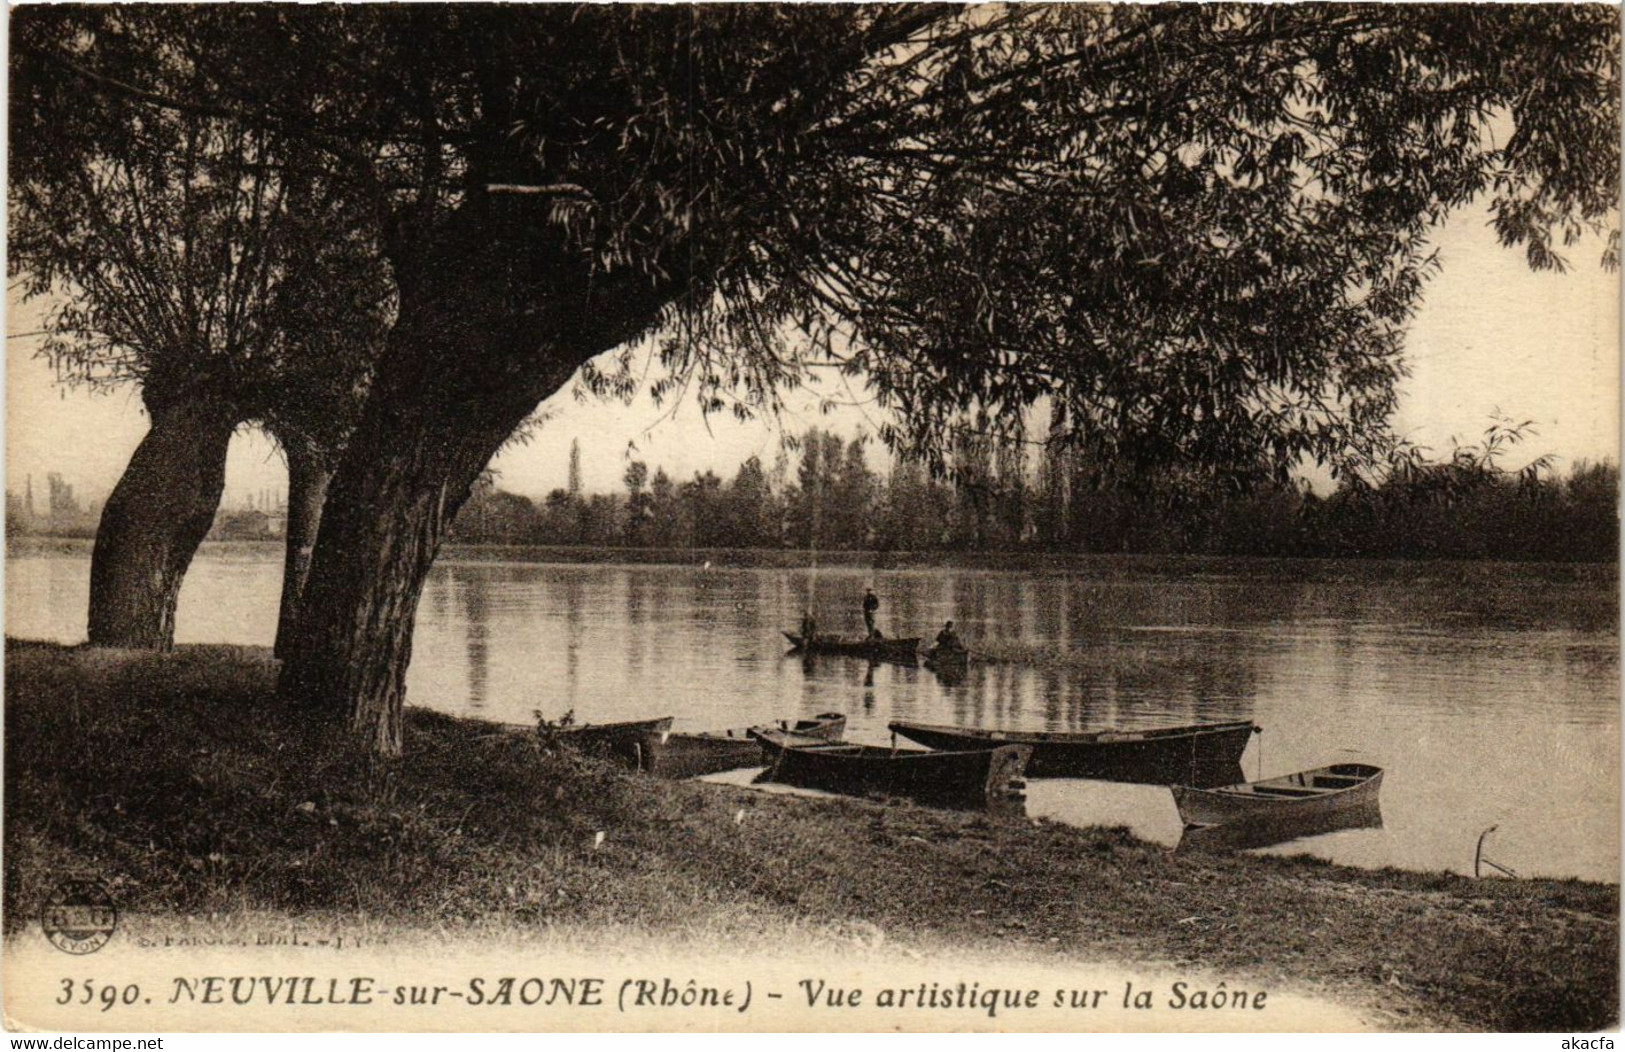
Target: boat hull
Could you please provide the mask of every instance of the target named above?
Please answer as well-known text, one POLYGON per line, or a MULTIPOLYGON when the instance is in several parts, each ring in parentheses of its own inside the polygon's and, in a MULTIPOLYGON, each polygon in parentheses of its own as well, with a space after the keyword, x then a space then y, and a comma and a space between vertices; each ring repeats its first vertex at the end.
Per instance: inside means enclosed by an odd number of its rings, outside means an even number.
POLYGON ((551 731, 560 743, 585 753, 602 756, 641 770, 650 770, 673 722, 673 716, 658 719, 604 724, 583 724, 556 728, 551 731))
POLYGON ((1176 849, 1180 852, 1223 852, 1265 847, 1346 830, 1382 828, 1383 822, 1378 800, 1374 800, 1326 813, 1319 812, 1274 814, 1241 819, 1214 825, 1186 825, 1176 849))
POLYGON ((968 673, 970 658, 968 650, 954 650, 944 651, 940 648, 934 647, 922 654, 921 661, 924 666, 933 672, 945 686, 954 687, 963 683, 968 673))
POLYGON ((1383 774, 1382 769, 1362 764, 1337 764, 1274 779, 1212 788, 1177 785, 1171 788, 1181 818, 1186 826, 1214 826, 1246 822, 1257 826, 1302 824, 1331 820, 1344 815, 1366 814, 1377 805, 1383 774))
POLYGON ((1138 731, 1079 733, 1042 733, 1008 732, 898 722, 889 725, 892 732, 934 749, 951 750, 984 749, 1017 743, 1033 748, 1025 775, 1034 778, 1082 778, 1139 784, 1213 786, 1235 783, 1241 774, 1240 759, 1255 728, 1250 721, 1138 731))
POLYGON ((661 777, 676 779, 695 777, 731 770, 759 766, 764 762, 761 744, 744 732, 729 731, 716 734, 671 734, 656 750, 650 772, 661 777))
MULTIPOLYGON (((753 736, 751 728, 699 734, 671 733, 654 749, 651 773, 668 778, 690 778, 731 770, 761 766, 768 762, 761 742, 753 736)), ((776 721, 775 727, 807 738, 824 741, 839 741, 844 733, 846 717, 838 713, 827 713, 808 719, 776 721)))
POLYGON ((935 806, 963 809, 1019 809, 1024 801, 1022 772, 1032 750, 1020 745, 964 752, 900 751, 871 746, 820 743, 781 732, 769 731, 757 734, 771 761, 759 780, 858 796, 900 797, 935 806))
POLYGON ((802 637, 794 633, 782 633, 791 644, 793 650, 808 655, 838 655, 889 661, 918 662, 919 637, 875 640, 854 638, 816 637, 810 643, 802 637))

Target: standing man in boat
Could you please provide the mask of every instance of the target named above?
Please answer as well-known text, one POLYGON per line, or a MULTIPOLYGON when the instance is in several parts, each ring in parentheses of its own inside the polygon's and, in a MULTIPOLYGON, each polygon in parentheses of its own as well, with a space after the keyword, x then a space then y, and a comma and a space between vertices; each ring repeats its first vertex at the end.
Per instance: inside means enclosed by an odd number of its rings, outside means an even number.
POLYGON ((862 603, 862 610, 868 638, 875 639, 880 635, 876 626, 876 617, 880 603, 872 588, 868 588, 862 603))
POLYGON ((816 623, 809 610, 804 612, 801 622, 801 636, 804 644, 809 646, 814 642, 816 634, 816 623))

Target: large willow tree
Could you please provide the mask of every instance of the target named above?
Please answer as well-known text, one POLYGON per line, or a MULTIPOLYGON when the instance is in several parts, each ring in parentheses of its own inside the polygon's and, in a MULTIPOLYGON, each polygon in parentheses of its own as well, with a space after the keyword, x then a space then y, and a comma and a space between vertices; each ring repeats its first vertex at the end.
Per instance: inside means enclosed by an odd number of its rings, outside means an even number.
POLYGON ((901 422, 891 440, 939 455, 967 415, 998 431, 1043 397, 1062 407, 1067 437, 1139 471, 1174 465, 1230 478, 1314 458, 1338 462, 1380 441, 1401 369, 1401 334, 1428 272, 1425 236, 1453 207, 1487 199, 1503 237, 1543 267, 1586 228, 1611 228, 1617 187, 1618 31, 1607 7, 1417 6, 605 6, 142 9, 208 80, 207 92, 184 91, 166 75, 134 82, 105 73, 93 39, 66 55, 32 39, 53 11, 15 12, 13 53, 79 87, 182 113, 203 105, 307 141, 375 216, 399 305, 366 407, 330 487, 308 588, 309 610, 283 669, 285 693, 347 721, 372 749, 397 752, 414 606, 447 524, 492 453, 525 415, 579 371, 610 390, 631 382, 615 356, 641 337, 659 334, 670 375, 689 379, 712 409, 765 402, 815 361, 860 373, 901 422))
POLYGON ((288 552, 279 636, 289 635, 329 476, 359 409, 386 321, 390 287, 356 198, 336 190, 304 137, 200 107, 154 107, 125 91, 95 92, 63 73, 92 41, 98 62, 121 82, 156 79, 193 98, 207 94, 207 78, 162 30, 134 11, 104 6, 64 10, 27 25, 32 46, 56 63, 20 65, 12 86, 9 266, 28 294, 47 298, 45 352, 63 381, 99 388, 134 384, 140 393, 150 425, 103 509, 91 562, 88 635, 93 644, 158 648, 170 647, 181 580, 220 505, 229 438, 242 424, 259 424, 275 437, 289 464, 288 552))

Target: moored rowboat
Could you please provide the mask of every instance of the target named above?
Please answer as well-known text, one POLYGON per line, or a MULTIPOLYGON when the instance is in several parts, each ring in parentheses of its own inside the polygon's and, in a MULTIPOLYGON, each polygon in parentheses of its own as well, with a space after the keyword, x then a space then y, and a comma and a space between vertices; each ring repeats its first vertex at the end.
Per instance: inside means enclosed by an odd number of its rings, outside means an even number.
POLYGON ((573 724, 551 729, 560 742, 584 752, 603 754, 643 770, 649 769, 664 739, 669 732, 674 718, 669 716, 655 719, 599 724, 573 724))
POLYGON ((1250 783, 1241 783, 1214 788, 1179 785, 1171 787, 1182 821, 1188 826, 1211 826, 1241 822, 1255 823, 1330 817, 1345 812, 1368 810, 1377 802, 1384 770, 1368 764, 1342 763, 1250 783))
POLYGON ((984 749, 1010 744, 1029 745, 1033 751, 1025 773, 1030 777, 1067 777, 1150 784, 1222 785, 1235 781, 1240 772, 1239 761, 1251 735, 1258 730, 1249 720, 1129 731, 1061 732, 1007 731, 894 721, 888 725, 892 732, 934 749, 953 750, 984 749))
POLYGON ((1009 745, 993 749, 955 752, 897 750, 874 746, 826 743, 775 730, 754 731, 769 757, 769 766, 758 781, 775 782, 845 794, 902 797, 943 807, 978 808, 1018 805, 1024 798, 1021 776, 1031 751, 1027 746, 1009 745))
POLYGON ((778 721, 770 728, 750 728, 701 733, 670 733, 655 749, 651 773, 670 778, 685 778, 762 765, 767 762, 762 744, 750 733, 754 729, 776 729, 814 740, 839 741, 844 734, 846 718, 842 713, 824 713, 811 718, 778 721))
POLYGON ((1245 818, 1216 825, 1186 825, 1175 849, 1180 852, 1231 851, 1263 847, 1348 830, 1382 828, 1383 822, 1378 800, 1372 799, 1365 803, 1339 809, 1329 814, 1320 813, 1273 815, 1250 819, 1245 818))

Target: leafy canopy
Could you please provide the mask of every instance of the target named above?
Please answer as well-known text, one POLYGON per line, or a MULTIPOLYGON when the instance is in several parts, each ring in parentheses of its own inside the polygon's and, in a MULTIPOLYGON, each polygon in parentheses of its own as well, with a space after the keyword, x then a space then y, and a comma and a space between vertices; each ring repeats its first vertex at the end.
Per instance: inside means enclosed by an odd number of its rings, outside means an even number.
POLYGON ((182 399, 209 399, 243 419, 263 423, 285 442, 297 440, 331 450, 358 411, 391 305, 388 278, 348 196, 338 192, 303 138, 201 108, 154 106, 128 91, 86 91, 81 77, 63 74, 90 60, 121 85, 156 80, 189 97, 207 98, 208 80, 177 39, 136 11, 101 7, 62 9, 19 20, 19 43, 35 57, 19 59, 13 86, 9 264, 27 295, 49 297, 44 352, 63 379, 96 387, 139 383, 151 410, 182 399))
MULTIPOLYGON (((1500 237, 1538 267, 1562 266, 1562 247, 1595 230, 1617 245, 1619 37, 1606 6, 1422 5, 803 6, 378 6, 128 9, 175 60, 110 67, 100 39, 41 41, 31 30, 60 16, 34 8, 18 12, 14 61, 39 76, 159 112, 208 114, 302 146, 311 179, 342 187, 351 213, 371 219, 404 293, 434 277, 423 252, 448 230, 469 229, 504 251, 515 317, 608 294, 632 315, 632 331, 662 335, 660 390, 691 381, 708 408, 751 412, 824 363, 862 375, 899 422, 888 439, 942 457, 963 428, 1018 432, 1024 408, 1048 399, 1062 436, 1130 469, 1180 465, 1239 480, 1311 457, 1341 465, 1380 446, 1401 368, 1401 338, 1431 265, 1424 238, 1451 208, 1487 199, 1500 237)), ((588 382, 625 393, 639 381, 627 353, 587 365, 588 382)), ((461 376, 481 363, 446 360, 440 367, 461 376)), ((581 340, 579 365, 604 349, 581 340)))

